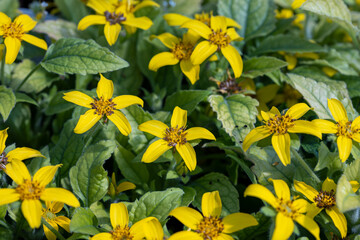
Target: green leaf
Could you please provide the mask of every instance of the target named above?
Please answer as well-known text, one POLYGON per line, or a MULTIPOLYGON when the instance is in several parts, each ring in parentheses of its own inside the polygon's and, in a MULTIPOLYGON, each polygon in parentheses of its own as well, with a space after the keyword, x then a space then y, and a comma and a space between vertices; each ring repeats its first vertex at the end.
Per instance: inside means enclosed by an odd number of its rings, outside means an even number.
POLYGON ((288 63, 277 58, 272 57, 262 56, 263 57, 258 57, 249 59, 244 61, 244 71, 242 75, 242 77, 254 78, 259 76, 263 76, 264 74, 272 72, 288 65, 288 63))
POLYGON ((107 192, 108 188, 108 180, 107 173, 103 167, 105 160, 109 159, 114 150, 115 146, 115 142, 110 140, 108 141, 101 141, 96 144, 90 146, 86 149, 84 153, 77 162, 75 166, 70 169, 70 182, 74 193, 83 201, 85 206, 89 206, 93 203, 103 198, 107 192))
POLYGON ((130 222, 134 223, 144 218, 151 216, 155 217, 162 223, 164 223, 170 212, 172 210, 180 206, 182 202, 182 198, 184 194, 183 190, 179 188, 169 188, 164 191, 159 191, 149 192, 143 195, 140 199, 135 201, 132 206, 131 211, 130 209, 129 216, 130 222))
POLYGON ((224 97, 220 95, 212 95, 208 97, 208 100, 213 110, 213 111, 217 113, 217 118, 222 124, 224 129, 230 136, 234 136, 238 140, 243 140, 245 136, 249 133, 250 127, 254 124, 256 120, 258 101, 248 96, 245 96, 241 94, 237 94, 228 97, 224 97))
POLYGON ((77 30, 77 26, 75 23, 71 22, 62 19, 58 19, 56 20, 48 20, 37 24, 33 31, 40 33, 46 34, 51 38, 55 40, 58 40, 62 38, 66 38, 75 37, 73 38, 79 37, 77 30))
POLYGON ((318 151, 319 158, 318 156, 318 162, 314 169, 315 171, 319 171, 325 168, 328 168, 329 172, 327 174, 331 176, 332 173, 336 171, 341 169, 341 160, 340 160, 338 152, 330 152, 327 146, 322 142, 321 141, 318 151))
POLYGON ((196 190, 195 189, 190 187, 185 186, 181 188, 184 192, 184 196, 183 194, 181 206, 187 206, 193 202, 195 198, 196 194, 196 190))
POLYGON ((9 116, 11 111, 14 107, 16 102, 16 99, 14 94, 12 90, 3 86, 0 86, 0 113, 2 116, 4 122, 6 121, 9 116))
POLYGON ((70 230, 71 232, 87 234, 92 235, 99 233, 99 232, 95 226, 99 225, 95 216, 91 210, 79 207, 80 208, 76 208, 73 216, 70 223, 70 230))
POLYGON ((19 102, 24 102, 32 104, 36 106, 38 106, 38 104, 34 99, 23 93, 17 92, 15 94, 17 104, 19 102))
POLYGON ((201 11, 201 0, 194 0, 190 1, 186 0, 173 0, 171 5, 169 4, 171 6, 173 6, 168 9, 168 12, 175 13, 179 13, 183 15, 191 15, 201 11))
POLYGON ((50 158, 49 150, 48 146, 46 146, 40 150, 40 151, 44 157, 45 156, 46 158, 41 157, 33 158, 27 166, 28 169, 32 177, 33 176, 34 176, 37 171, 42 167, 43 167, 51 165, 50 158))
POLYGON ((55 0, 56 5, 59 9, 62 15, 69 20, 74 21, 72 22, 78 23, 81 19, 87 15, 88 15, 89 11, 87 9, 85 4, 80 0, 55 0))
POLYGON ((171 95, 166 98, 166 100, 164 108, 165 111, 173 111, 173 109, 177 106, 183 109, 188 111, 188 115, 191 113, 200 102, 206 100, 207 96, 211 95, 211 91, 205 90, 181 90, 183 91, 178 91, 171 95))
POLYGON ((358 208, 360 208, 360 196, 354 193, 352 189, 352 187, 350 183, 345 175, 342 175, 337 184, 336 195, 336 204, 340 211, 340 212, 344 212, 358 208))
POLYGON ((235 187, 234 187, 226 176, 220 173, 212 172, 194 181, 191 185, 197 192, 193 205, 199 209, 201 209, 201 205, 202 195, 207 192, 218 191, 220 195, 222 203, 222 216, 224 216, 232 213, 239 212, 240 207, 239 204, 239 194, 235 187))
POLYGON ((63 99, 64 93, 69 91, 59 91, 51 98, 49 103, 45 110, 45 114, 48 115, 52 115, 60 113, 68 110, 74 108, 75 105, 74 104, 63 99))
POLYGON ((346 165, 346 167, 344 171, 344 174, 348 180, 352 181, 355 180, 359 182, 360 182, 360 158, 358 158, 353 161, 353 162, 348 165, 346 165))
POLYGON ((19 6, 19 1, 17 0, 1 0, 0 3, 0 12, 2 12, 9 16, 11 18, 15 17, 18 13, 17 13, 19 6))
POLYGON ((85 40, 73 38, 64 38, 59 40, 50 46, 41 64, 47 71, 62 74, 68 73, 73 74, 95 74, 117 70, 128 66, 128 63, 113 53, 108 49, 99 45, 94 40, 85 40))
POLYGON ((109 213, 105 209, 102 203, 98 201, 98 202, 93 203, 90 207, 91 210, 95 215, 98 221, 98 223, 99 225, 104 224, 108 224, 110 225, 109 213))

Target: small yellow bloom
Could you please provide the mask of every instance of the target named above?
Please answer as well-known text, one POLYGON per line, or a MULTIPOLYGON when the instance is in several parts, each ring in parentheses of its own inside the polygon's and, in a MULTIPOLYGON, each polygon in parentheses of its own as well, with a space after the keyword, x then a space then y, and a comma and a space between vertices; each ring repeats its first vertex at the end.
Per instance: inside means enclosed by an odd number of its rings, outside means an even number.
POLYGON ((332 115, 336 122, 336 123, 326 120, 320 119, 316 119, 312 121, 321 131, 322 133, 329 134, 336 134, 337 138, 337 144, 339 152, 339 156, 342 162, 345 162, 348 158, 350 154, 352 147, 352 141, 360 142, 360 116, 353 121, 349 121, 346 111, 344 107, 340 101, 336 99, 328 99, 328 107, 332 115))
MULTIPOLYGON (((60 212, 62 209, 65 203, 53 201, 46 201, 46 208, 42 208, 42 216, 46 222, 48 222, 54 229, 58 231, 58 226, 60 226, 68 232, 70 232, 70 219, 64 216, 56 216, 56 214, 60 212)), ((56 235, 49 229, 44 225, 43 226, 44 232, 47 239, 50 240, 54 240, 56 239, 56 235)))
POLYGON ((314 53, 297 53, 293 54, 287 53, 281 51, 279 54, 283 55, 285 59, 288 64, 287 68, 288 70, 292 70, 296 67, 298 60, 296 59, 300 58, 313 59, 313 60, 321 58, 320 57, 318 54, 314 53))
POLYGON ((7 64, 12 64, 15 60, 17 56, 21 46, 21 41, 25 41, 42 49, 47 50, 47 45, 45 41, 34 36, 33 36, 26 33, 34 28, 37 22, 32 20, 30 16, 23 14, 15 18, 13 22, 11 20, 5 13, 0 12, 0 36, 2 36, 6 47, 6 51, 5 62, 7 64))
POLYGON ((311 109, 307 104, 303 103, 298 103, 291 107, 285 114, 281 114, 278 109, 274 107, 268 112, 261 111, 261 115, 263 119, 264 125, 251 130, 249 134, 245 138, 243 144, 244 152, 254 143, 271 135, 273 135, 271 141, 274 148, 280 160, 285 166, 289 164, 291 160, 290 155, 290 137, 289 133, 301 133, 310 134, 315 136, 321 139, 322 135, 320 130, 311 122, 303 120, 298 120, 298 118, 302 117, 305 113, 311 109))
POLYGON ((332 77, 337 73, 337 70, 334 69, 330 67, 323 67, 322 70, 327 76, 332 77))
POLYGON ((41 167, 33 176, 31 176, 25 164, 18 160, 14 160, 11 165, 9 164, 4 171, 17 185, 16 189, 10 188, 0 189, 0 206, 21 200, 21 209, 24 216, 31 228, 40 228, 42 212, 42 205, 40 200, 45 201, 53 201, 62 202, 70 206, 77 207, 81 206, 78 200, 74 195, 74 194, 67 190, 62 188, 45 188, 52 181, 57 170, 61 165, 41 167))
POLYGON ((64 94, 64 98, 65 100, 90 109, 85 114, 81 115, 79 120, 74 130, 74 133, 81 134, 87 131, 103 118, 108 119, 114 123, 122 134, 126 136, 131 132, 131 127, 129 123, 124 114, 117 110, 121 109, 134 104, 138 104, 143 106, 143 100, 142 100, 136 96, 130 95, 124 95, 113 98, 112 99, 114 86, 112 81, 107 79, 100 74, 100 80, 97 86, 97 98, 93 98, 81 92, 77 91, 72 91, 64 94))
POLYGON ((108 195, 109 195, 113 198, 119 194, 120 193, 127 190, 135 189, 136 187, 136 185, 130 182, 124 181, 126 182, 123 182, 118 185, 117 184, 115 174, 113 171, 111 181, 109 182, 108 195))
POLYGON ((184 231, 178 232, 172 235, 168 240, 192 239, 196 240, 207 239, 217 240, 230 239, 234 239, 229 234, 233 233, 245 228, 258 225, 257 220, 252 215, 245 213, 235 213, 228 215, 224 218, 220 218, 222 208, 222 204, 218 190, 213 192, 208 192, 203 194, 201 207, 202 209, 202 214, 192 208, 186 207, 179 207, 171 211, 169 215, 173 216, 193 231, 184 231))
POLYGON ((306 0, 294 0, 291 6, 293 9, 296 9, 301 7, 304 2, 305 4, 306 0))
POLYGON ((163 240, 163 230, 161 225, 157 218, 153 217, 148 217, 137 222, 130 227, 129 222, 128 210, 124 204, 120 202, 121 203, 114 203, 110 205, 110 221, 113 228, 112 232, 106 233, 99 233, 89 239, 94 240, 106 240, 123 239, 140 240, 144 239, 159 240, 163 240))
POLYGON ((6 153, 5 150, 6 145, 5 144, 7 137, 8 139, 7 129, 0 131, 0 170, 4 170, 10 164, 15 160, 19 160, 21 161, 30 158, 38 157, 42 157, 46 158, 38 151, 30 148, 24 147, 16 148, 6 153))
POLYGON ((149 133, 161 139, 154 142, 150 145, 144 154, 142 158, 142 162, 148 163, 152 162, 159 158, 163 153, 172 148, 175 148, 183 159, 186 165, 191 172, 196 168, 196 154, 194 148, 190 145, 189 141, 197 139, 204 139, 215 140, 214 136, 211 132, 204 128, 200 127, 194 127, 186 130, 187 118, 187 111, 182 109, 178 107, 175 107, 171 120, 171 127, 169 127, 165 124, 157 120, 152 120, 145 122, 138 126, 139 130, 149 133))
POLYGON ((294 221, 295 221, 306 229, 318 240, 320 240, 319 233, 320 235, 320 230, 318 225, 313 219, 308 216, 304 215, 308 208, 309 204, 306 200, 302 199, 296 199, 298 200, 291 199, 290 190, 287 184, 282 180, 271 180, 273 183, 275 192, 277 196, 276 198, 272 192, 265 187, 259 184, 252 184, 245 189, 244 196, 252 196, 261 199, 269 204, 278 212, 276 216, 275 225, 275 229, 272 236, 272 240, 286 240, 290 237, 294 230, 294 221))

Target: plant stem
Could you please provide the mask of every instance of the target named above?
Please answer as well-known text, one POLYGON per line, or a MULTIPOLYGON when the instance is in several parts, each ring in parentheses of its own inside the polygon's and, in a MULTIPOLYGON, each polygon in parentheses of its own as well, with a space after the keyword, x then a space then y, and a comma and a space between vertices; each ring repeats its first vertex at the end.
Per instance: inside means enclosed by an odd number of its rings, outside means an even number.
POLYGON ((293 156, 295 156, 297 160, 307 173, 318 183, 320 182, 320 180, 317 176, 313 171, 303 159, 295 149, 291 148, 291 153, 292 151, 293 156))
POLYGON ((4 75, 5 71, 5 49, 4 47, 3 54, 1 61, 1 66, 0 75, 3 86, 4 85, 6 84, 5 79, 5 73, 4 75))
POLYGON ((67 240, 55 229, 43 218, 41 220, 42 224, 46 226, 51 232, 55 234, 58 239, 63 240, 67 240))
POLYGON ((18 91, 26 82, 35 71, 39 69, 41 65, 40 64, 40 63, 36 65, 27 75, 23 80, 18 86, 15 90, 16 91, 18 91))

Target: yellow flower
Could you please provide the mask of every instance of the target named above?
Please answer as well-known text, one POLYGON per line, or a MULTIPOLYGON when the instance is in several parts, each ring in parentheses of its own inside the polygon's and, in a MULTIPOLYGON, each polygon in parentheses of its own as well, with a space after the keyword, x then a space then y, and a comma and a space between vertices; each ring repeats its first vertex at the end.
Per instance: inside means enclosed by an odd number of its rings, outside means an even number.
POLYGON ((178 38, 173 35, 169 33, 164 33, 154 37, 158 39, 167 47, 171 50, 168 52, 163 52, 156 55, 150 60, 149 65, 149 69, 153 71, 157 71, 160 67, 168 65, 174 65, 180 62, 180 67, 182 72, 188 77, 192 84, 193 84, 199 79, 200 65, 195 65, 190 61, 190 57, 196 43, 199 37, 192 35, 190 31, 184 34, 182 39, 178 38))
POLYGON ((272 192, 265 187, 259 184, 252 184, 248 186, 244 193, 244 196, 252 196, 261 199, 269 204, 278 212, 276 216, 275 223, 275 229, 272 236, 272 240, 286 240, 290 237, 293 232, 294 228, 294 221, 295 221, 306 229, 318 240, 320 240, 319 236, 320 232, 319 226, 317 224, 313 219, 308 216, 304 215, 307 210, 309 203, 303 199, 291 200, 290 190, 287 184, 282 180, 273 180, 269 179, 273 182, 275 192, 277 196, 276 198, 272 192))
MULTIPOLYGON (((312 202, 311 207, 308 208, 307 216, 314 218, 318 214, 324 209, 333 221, 335 226, 340 232, 342 238, 345 238, 347 234, 347 222, 344 214, 340 212, 336 205, 336 199, 335 195, 337 186, 332 179, 327 178, 322 185, 322 190, 319 192, 312 187, 302 182, 294 180, 294 186, 296 190, 301 193, 312 202)), ((352 181, 353 189, 355 193, 359 187, 357 181, 352 181)))
POLYGON ((150 145, 142 157, 142 162, 149 163, 154 161, 158 158, 165 152, 170 149, 175 147, 175 148, 183 159, 186 165, 191 172, 196 168, 196 154, 193 148, 188 141, 199 139, 204 139, 215 140, 214 136, 211 132, 204 128, 200 127, 194 127, 186 130, 187 118, 187 111, 182 109, 178 107, 175 107, 171 120, 171 127, 169 127, 165 124, 157 120, 152 120, 145 122, 138 126, 139 130, 149 133, 161 139, 154 142, 150 145))
POLYGON ((122 134, 127 136, 131 131, 131 127, 129 123, 124 114, 119 111, 118 110, 134 104, 138 104, 143 106, 143 100, 142 100, 136 96, 130 95, 124 95, 113 98, 112 99, 114 86, 112 81, 107 79, 100 74, 100 80, 97 86, 97 98, 93 98, 81 92, 77 91, 72 91, 64 94, 64 98, 65 100, 90 109, 85 114, 81 115, 79 120, 74 130, 74 133, 81 134, 87 131, 96 124, 99 120, 103 118, 108 119, 114 123, 122 134))
POLYGON ((310 134, 315 136, 321 139, 321 131, 311 122, 303 120, 298 120, 298 118, 302 117, 305 113, 311 109, 307 104, 303 103, 298 103, 291 107, 285 114, 281 114, 278 109, 274 107, 268 112, 261 111, 261 115, 263 119, 264 125, 251 130, 249 134, 244 138, 243 147, 245 152, 253 143, 272 135, 272 145, 278 156, 280 160, 285 166, 290 164, 290 137, 289 133, 301 133, 310 134))
POLYGON ((242 59, 238 51, 232 46, 229 44, 233 41, 238 41, 243 39, 236 33, 235 28, 227 28, 227 22, 225 17, 222 16, 210 17, 210 27, 203 23, 197 20, 193 20, 185 22, 181 27, 184 28, 188 28, 195 32, 206 39, 200 42, 195 48, 190 58, 193 64, 197 65, 203 62, 214 53, 219 50, 221 51, 224 56, 230 64, 234 72, 235 78, 239 78, 242 73, 243 68, 243 64, 242 59))
POLYGON ((12 64, 15 60, 17 56, 21 46, 21 41, 25 41, 42 49, 47 50, 47 45, 45 41, 34 36, 26 34, 35 27, 36 21, 32 20, 28 15, 23 14, 15 18, 13 22, 11 20, 5 13, 0 12, 0 36, 3 37, 6 48, 6 52, 5 61, 6 64, 12 64))
POLYGON ((19 160, 21 161, 30 158, 38 157, 42 157, 46 158, 38 151, 30 148, 24 147, 16 148, 6 153, 5 150, 6 145, 5 144, 7 137, 8 139, 7 129, 0 131, 0 169, 4 170, 10 164, 15 160, 19 160))
MULTIPOLYGON (((46 222, 48 222, 54 229, 58 231, 58 225, 60 226, 68 232, 70 232, 70 219, 64 216, 56 216, 56 214, 60 212, 62 209, 65 203, 53 201, 46 201, 46 208, 42 208, 42 216, 46 222)), ((56 235, 49 229, 44 225, 43 226, 44 232, 47 239, 50 240, 54 240, 56 239, 56 235)))
POLYGON ((301 7, 304 2, 305 4, 306 0, 294 0, 291 6, 293 9, 296 9, 301 7))
POLYGON ((280 51, 279 54, 283 55, 285 59, 288 64, 287 68, 288 70, 292 70, 296 67, 298 59, 299 58, 315 59, 319 59, 320 57, 318 54, 314 53, 297 53, 293 54, 287 53, 280 51))
MULTIPOLYGON (((278 19, 287 19, 292 18, 294 17, 294 13, 293 10, 289 9, 281 9, 280 11, 276 9, 275 11, 277 20, 278 19)), ((293 20, 292 24, 300 28, 301 29, 303 29, 303 23, 306 17, 307 16, 303 13, 298 13, 300 14, 296 14, 295 17, 294 22, 293 20)))
POLYGON ((342 162, 345 162, 348 158, 350 154, 352 147, 352 140, 355 140, 356 142, 360 142, 360 117, 358 117, 353 121, 349 121, 346 111, 344 107, 340 101, 336 99, 328 99, 328 107, 332 115, 336 122, 336 123, 326 120, 320 119, 316 119, 312 121, 321 131, 322 133, 329 134, 336 134, 337 138, 337 144, 339 152, 339 156, 342 162))
POLYGON ((111 3, 111 1, 107 0, 100 1, 96 0, 89 0, 86 5, 96 11, 97 15, 91 15, 87 16, 80 20, 78 27, 79 30, 84 30, 92 25, 104 25, 104 34, 109 45, 113 45, 117 41, 122 25, 130 27, 138 28, 146 30, 152 25, 152 21, 146 17, 135 17, 134 12, 141 8, 141 7, 145 7, 145 4, 138 7, 133 8, 129 11, 127 1, 126 1, 118 6, 111 3))
POLYGON ((129 220, 128 211, 126 207, 123 203, 114 203, 110 205, 110 221, 113 228, 112 232, 106 233, 101 233, 97 234, 90 239, 93 240, 104 240, 125 239, 140 240, 144 239, 153 240, 163 240, 163 230, 161 225, 157 218, 153 217, 148 217, 137 222, 130 227, 129 226, 129 220))
POLYGON ((252 215, 245 213, 240 213, 240 212, 231 214, 223 218, 220 218, 222 208, 222 204, 218 190, 213 192, 208 192, 203 194, 201 207, 202 209, 202 214, 192 208, 186 207, 179 207, 171 211, 169 215, 173 216, 193 231, 184 231, 178 232, 172 235, 169 240, 191 239, 196 240, 208 239, 215 240, 227 240, 234 239, 229 234, 251 226, 259 225, 257 221, 252 215))
POLYGON ((30 174, 24 163, 18 160, 14 160, 11 165, 9 164, 5 170, 6 174, 18 185, 15 189, 12 188, 0 189, 0 205, 8 204, 17 201, 21 200, 21 209, 24 216, 31 228, 37 228, 41 225, 42 205, 40 200, 45 201, 55 201, 62 202, 70 206, 77 207, 81 206, 78 200, 69 190, 61 188, 45 188, 52 180, 57 170, 61 165, 43 167, 38 170, 33 177, 30 174))
POLYGON ((136 187, 136 185, 130 182, 124 181, 126 182, 123 182, 118 185, 117 184, 115 174, 113 171, 112 175, 111 182, 109 182, 108 195, 109 195, 113 198, 119 194, 120 193, 127 190, 135 189, 136 187))

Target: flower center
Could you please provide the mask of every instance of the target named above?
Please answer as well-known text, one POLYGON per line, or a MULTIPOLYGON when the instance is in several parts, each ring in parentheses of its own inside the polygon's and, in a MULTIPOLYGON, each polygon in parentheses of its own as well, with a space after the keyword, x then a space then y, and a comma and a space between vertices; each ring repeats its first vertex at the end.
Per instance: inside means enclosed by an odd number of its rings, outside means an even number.
POLYGON ((211 216, 209 217, 204 217, 199 224, 197 229, 196 232, 201 234, 204 240, 210 240, 218 236, 224 229, 224 225, 222 222, 222 220, 216 217, 211 216))
POLYGON ((345 136, 349 138, 352 138, 352 134, 354 133, 351 128, 351 126, 352 122, 350 121, 344 122, 346 121, 341 121, 336 123, 338 129, 336 135, 339 136, 345 136))
POLYGON ((6 153, 4 152, 0 154, 0 170, 4 170, 6 168, 6 164, 9 162, 7 162, 8 158, 6 157, 6 153))
POLYGON ((277 199, 278 203, 278 207, 275 209, 279 212, 280 212, 286 216, 291 218, 294 219, 300 214, 299 211, 292 206, 293 205, 293 201, 289 200, 285 201, 284 199, 280 198, 281 199, 277 199))
POLYGON ((184 144, 187 142, 186 138, 186 134, 188 133, 185 133, 186 127, 182 127, 178 128, 178 126, 174 127, 171 127, 166 129, 165 133, 165 137, 162 139, 168 142, 168 146, 170 146, 174 147, 178 144, 184 144))
POLYGON ((288 115, 279 115, 281 116, 275 115, 275 117, 274 118, 270 118, 267 122, 266 120, 266 125, 268 128, 272 133, 281 134, 286 134, 288 129, 294 126, 294 121, 296 121, 297 120, 293 119, 288 115))
POLYGON ((210 26, 210 15, 211 14, 202 12, 201 14, 195 14, 195 19, 202 22, 208 26, 210 26))
POLYGON ((40 199, 40 197, 45 188, 44 186, 40 186, 40 184, 36 181, 34 181, 27 179, 25 181, 16 188, 16 192, 20 194, 20 198, 22 201, 25 200, 36 200, 40 199))
POLYGON ((192 44, 180 42, 181 43, 176 44, 175 46, 171 51, 178 60, 186 60, 190 58, 194 46, 192 44))
POLYGON ((223 48, 227 46, 228 46, 231 41, 230 36, 228 36, 226 32, 222 32, 222 29, 214 31, 212 28, 212 32, 209 36, 209 37, 208 41, 213 44, 218 46, 218 49, 223 48))
POLYGON ((106 21, 110 22, 110 25, 119 24, 124 21, 126 20, 126 16, 125 18, 124 13, 114 13, 116 12, 110 13, 109 11, 105 11, 104 14, 106 18, 106 21))
POLYGON ((329 192, 325 191, 320 191, 318 195, 314 198, 314 202, 315 201, 318 208, 324 208, 329 209, 334 206, 335 206, 336 202, 335 196, 335 192, 333 189, 329 192))
POLYGON ((92 109, 95 109, 95 114, 97 114, 103 116, 105 115, 108 116, 112 115, 114 112, 116 104, 112 102, 112 99, 104 100, 103 99, 101 96, 100 99, 94 98, 94 101, 95 102, 91 103, 92 109))
POLYGON ((127 226, 126 226, 123 228, 118 225, 114 230, 110 232, 112 235, 112 239, 117 240, 132 240, 134 238, 130 233, 130 228, 127 226))
POLYGON ((1 26, 2 33, 3 31, 3 37, 5 38, 10 37, 14 38, 21 39, 24 33, 22 26, 23 25, 18 24, 14 22, 10 23, 4 24, 1 26))
POLYGON ((48 209, 44 210, 46 209, 42 209, 42 217, 44 217, 46 221, 52 221, 56 218, 56 214, 55 214, 48 209))

